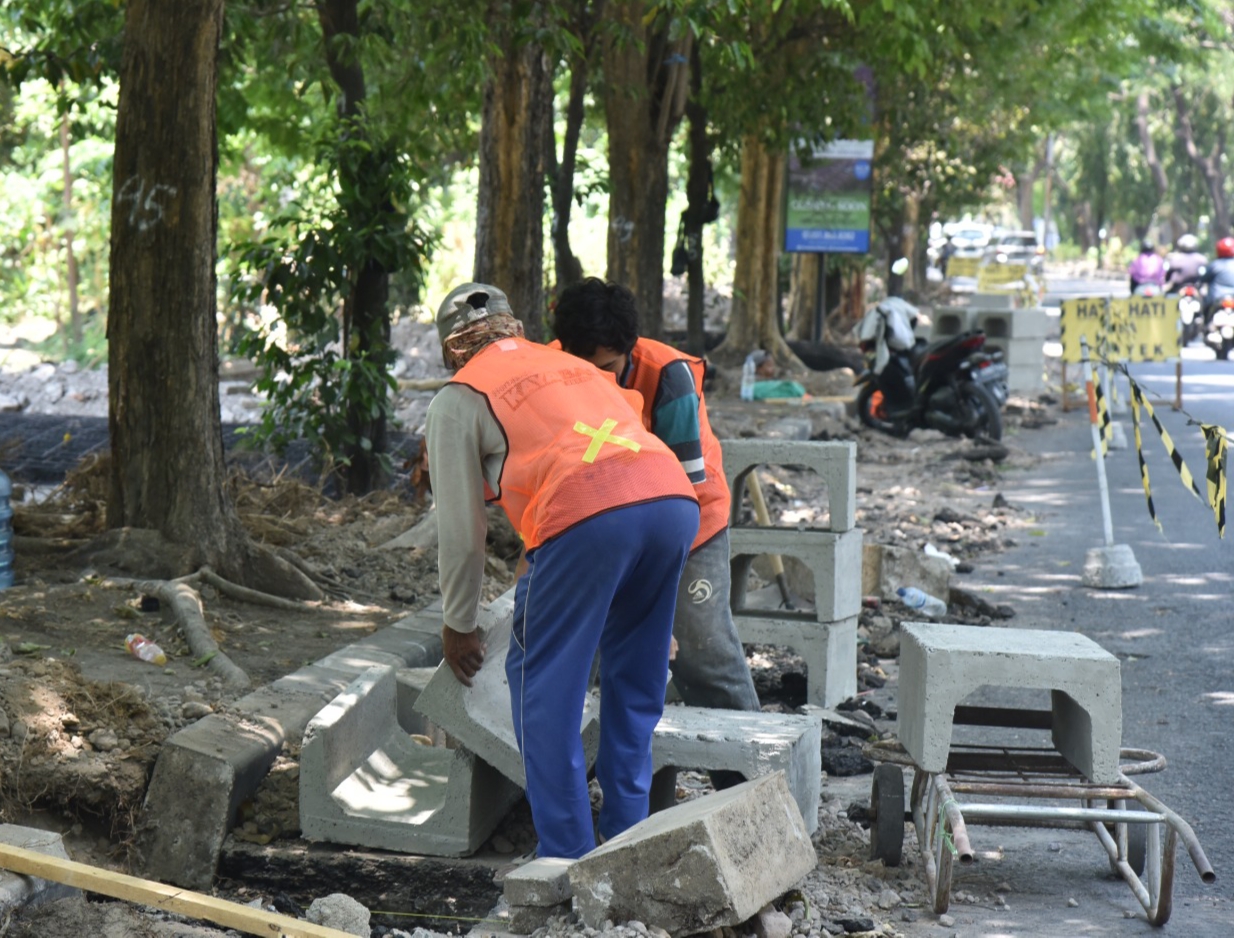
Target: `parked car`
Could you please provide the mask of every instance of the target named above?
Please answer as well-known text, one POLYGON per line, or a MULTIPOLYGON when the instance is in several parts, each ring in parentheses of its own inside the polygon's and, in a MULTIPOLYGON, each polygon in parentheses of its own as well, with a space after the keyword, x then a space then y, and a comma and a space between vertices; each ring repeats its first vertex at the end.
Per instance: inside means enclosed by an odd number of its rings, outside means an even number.
POLYGON ((1044 265, 1044 250, 1038 243, 1034 231, 1007 231, 1000 234, 985 248, 984 263, 1006 264, 1011 263, 1025 265, 1027 271, 1035 275, 1041 275, 1044 265))

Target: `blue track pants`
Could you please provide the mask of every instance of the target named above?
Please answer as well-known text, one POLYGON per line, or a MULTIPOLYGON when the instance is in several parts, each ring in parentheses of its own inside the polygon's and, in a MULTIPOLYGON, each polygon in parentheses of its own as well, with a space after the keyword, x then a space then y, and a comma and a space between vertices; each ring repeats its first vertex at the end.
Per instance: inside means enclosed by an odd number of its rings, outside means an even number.
POLYGON ((595 848, 584 756, 579 730, 592 661, 600 650, 601 728, 596 774, 604 795, 599 821, 599 833, 608 839, 646 817, 652 768, 650 740, 663 711, 675 601, 681 572, 698 527, 698 506, 688 499, 673 498, 608 511, 579 524, 527 553, 528 570, 517 583, 512 637, 506 662, 514 726, 527 779, 526 790, 539 842, 537 856, 577 858, 595 848))

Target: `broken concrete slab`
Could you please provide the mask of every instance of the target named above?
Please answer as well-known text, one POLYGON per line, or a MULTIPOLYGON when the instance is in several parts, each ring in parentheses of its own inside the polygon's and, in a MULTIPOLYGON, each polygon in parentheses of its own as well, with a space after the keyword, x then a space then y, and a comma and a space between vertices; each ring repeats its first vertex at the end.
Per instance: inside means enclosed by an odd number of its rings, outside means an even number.
MULTIPOLYGON (((26 876, 0 869, 0 921, 6 920, 7 914, 18 908, 81 895, 81 889, 31 876, 26 876)), ((0 825, 0 843, 66 860, 70 859, 63 843, 62 834, 7 823, 0 825)))
POLYGON ((802 879, 817 865, 817 857, 803 820, 782 773, 777 773, 655 813, 575 862, 569 871, 575 910, 581 922, 591 928, 602 928, 604 921, 640 921, 680 936, 745 922, 802 879))
MULTIPOLYGON (((435 665, 441 660, 440 625, 430 632, 414 622, 412 628, 390 627, 364 640, 371 643, 376 638, 399 649, 398 654, 379 650, 371 645, 353 653, 346 648, 248 694, 222 714, 212 714, 176 733, 166 741, 159 755, 143 805, 137 841, 138 868, 145 877, 203 891, 211 886, 223 840, 234 824, 241 804, 254 794, 286 741, 300 739, 311 719, 354 679, 359 664, 374 657, 404 665, 435 665)), ((429 612, 427 622, 439 618, 429 612)))
POLYGON ((304 735, 300 763, 299 809, 302 834, 309 841, 324 841, 437 856, 463 856, 474 852, 521 796, 521 790, 466 749, 446 749, 418 744, 397 723, 397 683, 394 668, 375 666, 360 676, 311 721, 304 735))
MULTIPOLYGON (((513 613, 513 589, 479 611, 478 626, 483 631, 486 648, 485 663, 474 677, 470 689, 461 685, 447 666, 441 666, 419 695, 414 710, 449 734, 520 787, 525 787, 525 776, 512 721, 509 687, 505 672, 505 662, 511 634, 513 613)), ((594 763, 599 744, 598 695, 588 694, 580 728, 588 768, 594 763)))
POLYGON ((861 579, 861 591, 863 595, 880 597, 885 600, 897 600, 897 588, 915 586, 929 594, 947 600, 952 569, 947 560, 910 549, 878 544, 865 544, 863 548, 861 579))
POLYGON ((705 770, 732 770, 752 779, 782 771, 809 833, 816 831, 821 781, 821 721, 816 716, 757 712, 729 711, 673 706, 666 708, 656 728, 652 745, 653 767, 656 772, 667 766, 705 770))
POLYGON ((568 872, 575 861, 571 859, 550 857, 539 857, 528 862, 506 874, 503 880, 503 889, 506 900, 510 905, 542 907, 555 906, 570 900, 572 893, 568 872))

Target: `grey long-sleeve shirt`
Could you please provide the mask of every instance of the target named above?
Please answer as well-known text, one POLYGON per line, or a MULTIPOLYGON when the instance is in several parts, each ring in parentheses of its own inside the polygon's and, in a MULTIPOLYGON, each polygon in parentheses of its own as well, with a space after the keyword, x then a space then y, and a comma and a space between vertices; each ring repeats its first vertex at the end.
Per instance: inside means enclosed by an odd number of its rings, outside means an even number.
POLYGON ((507 451, 506 438, 483 396, 465 385, 447 384, 434 398, 427 411, 426 430, 430 479, 435 498, 439 537, 439 575, 444 624, 461 633, 475 630, 484 572, 487 517, 484 494, 484 482, 496 493, 507 451))

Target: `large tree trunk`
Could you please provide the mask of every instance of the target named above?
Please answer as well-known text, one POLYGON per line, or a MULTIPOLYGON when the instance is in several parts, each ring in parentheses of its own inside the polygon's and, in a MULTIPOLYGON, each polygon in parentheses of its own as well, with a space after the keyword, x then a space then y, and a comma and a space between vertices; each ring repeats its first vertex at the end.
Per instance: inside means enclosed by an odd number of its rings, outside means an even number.
POLYGON ((226 492, 218 392, 215 260, 216 230, 216 159, 215 114, 216 57, 224 0, 184 0, 176 5, 148 0, 128 0, 117 116, 111 225, 109 338, 109 424, 112 455, 106 521, 114 535, 104 540, 121 567, 126 541, 158 539, 169 546, 162 554, 163 570, 133 571, 151 576, 188 573, 204 562, 235 581, 293 595, 321 596, 304 578, 249 543, 226 492), (144 538, 132 537, 130 529, 146 529, 144 538))
MULTIPOLYGON (((543 254, 544 185, 547 164, 545 152, 552 116, 552 74, 543 49, 538 43, 523 41, 508 27, 501 39, 503 54, 492 59, 494 74, 485 88, 480 141, 479 185, 474 280, 495 285, 507 293, 516 316, 523 321, 527 337, 535 342, 543 340, 545 312, 543 254)), ((497 9, 492 10, 493 22, 499 22, 497 9)))
MULTIPOLYGON (((814 325, 819 303, 819 278, 822 255, 814 253, 794 253, 791 260, 790 283, 786 316, 789 336, 794 340, 808 342, 814 340, 814 325)), ((824 317, 827 311, 823 310, 824 317)))
POLYGON ((1180 85, 1172 89, 1181 134, 1188 156, 1200 171, 1206 182, 1213 208, 1212 234, 1216 240, 1230 234, 1230 211, 1224 187, 1225 179, 1222 165, 1224 156, 1225 136, 1224 125, 1219 122, 1214 129, 1214 143, 1209 153, 1203 154, 1199 152, 1190 118, 1190 108, 1180 85))
MULTIPOLYGON (((351 384, 348 394, 347 426, 355 440, 347 446, 344 476, 349 492, 364 495, 387 482, 387 470, 382 457, 388 450, 389 390, 380 375, 394 362, 390 344, 391 328, 388 309, 389 271, 375 259, 367 258, 356 270, 351 291, 344 301, 342 313, 342 349, 351 360, 372 362, 379 371, 353 367, 340 379, 351 384)), ((317 11, 323 34, 327 66, 340 92, 337 104, 338 115, 347 121, 343 132, 357 138, 365 138, 362 106, 366 96, 365 78, 357 54, 360 33, 358 0, 318 0, 317 11)), ((394 210, 388 198, 382 198, 386 180, 381 167, 385 160, 381 154, 370 151, 368 157, 355 163, 340 160, 339 179, 345 183, 340 201, 354 219, 357 231, 370 227, 373 214, 394 210)))
POLYGON ((700 51, 696 42, 691 49, 691 97, 686 106, 688 124, 689 164, 687 183, 688 206, 682 218, 687 257, 687 351, 700 357, 705 353, 705 285, 702 236, 713 194, 713 177, 711 161, 712 144, 707 129, 707 112, 698 101, 702 80, 700 51))
POLYGON ((732 307, 725 341, 711 353, 716 362, 728 365, 740 364, 750 351, 760 348, 770 351, 780 365, 804 369, 781 335, 777 315, 777 272, 782 233, 781 211, 785 169, 784 154, 770 152, 755 134, 742 139, 741 192, 738 206, 736 255, 732 307))
POLYGON ((689 58, 693 36, 688 33, 679 40, 670 40, 664 28, 652 32, 645 23, 646 11, 643 0, 625 0, 613 6, 613 26, 604 49, 604 95, 609 143, 610 192, 607 249, 607 277, 631 289, 639 303, 641 334, 657 339, 663 334, 662 303, 665 242, 665 212, 668 190, 667 154, 672 135, 683 114, 689 88, 689 58))

